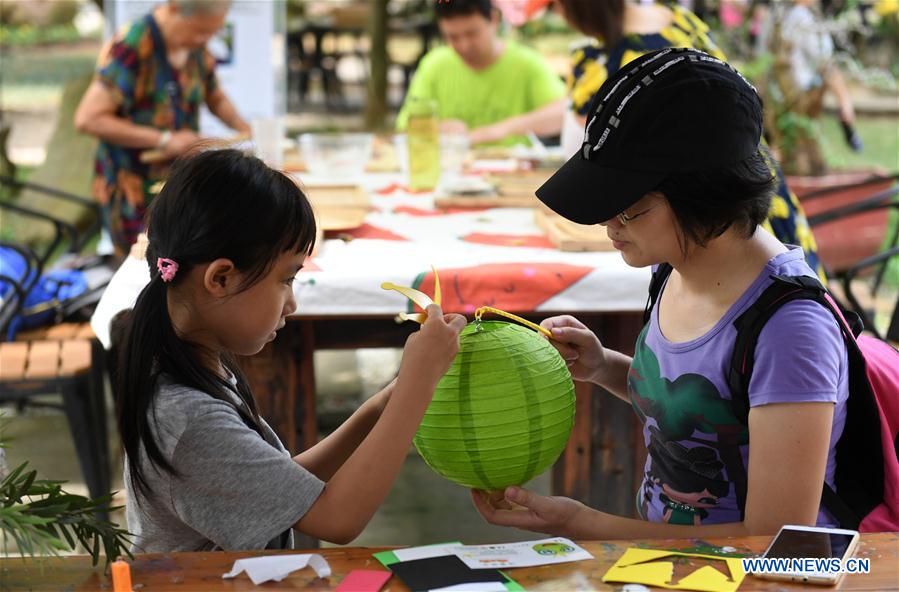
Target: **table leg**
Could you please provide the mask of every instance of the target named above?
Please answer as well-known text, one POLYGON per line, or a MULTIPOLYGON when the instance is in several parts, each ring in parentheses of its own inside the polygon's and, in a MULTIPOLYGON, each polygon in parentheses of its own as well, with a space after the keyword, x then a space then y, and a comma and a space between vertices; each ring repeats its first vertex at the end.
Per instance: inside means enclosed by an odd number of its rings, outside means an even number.
POLYGON ((575 386, 576 401, 575 422, 565 450, 562 456, 553 467, 553 494, 562 495, 587 502, 589 497, 590 487, 590 470, 593 435, 592 434, 594 410, 593 385, 576 381, 575 386))
POLYGON ((318 440, 317 404, 314 365, 315 342, 314 337, 314 326, 312 321, 299 321, 298 325, 299 333, 299 350, 294 358, 299 366, 299 397, 300 402, 297 406, 298 415, 296 421, 300 431, 297 437, 302 444, 304 450, 313 446, 318 440))
POLYGON ((259 405, 259 412, 271 426, 290 452, 294 455, 315 444, 318 440, 315 398, 315 384, 313 360, 314 346, 312 322, 289 322, 275 340, 265 346, 261 352, 251 357, 240 357, 239 362, 259 405))
MULTIPOLYGON (((575 425, 565 451, 553 468, 553 494, 571 497, 598 509, 627 516, 634 515, 634 495, 640 481, 645 455, 642 444, 640 423, 629 405, 600 388, 587 383, 575 383, 577 400, 575 425)), ((613 314, 579 318, 598 335, 606 347, 631 354, 642 324, 641 314, 613 314)))

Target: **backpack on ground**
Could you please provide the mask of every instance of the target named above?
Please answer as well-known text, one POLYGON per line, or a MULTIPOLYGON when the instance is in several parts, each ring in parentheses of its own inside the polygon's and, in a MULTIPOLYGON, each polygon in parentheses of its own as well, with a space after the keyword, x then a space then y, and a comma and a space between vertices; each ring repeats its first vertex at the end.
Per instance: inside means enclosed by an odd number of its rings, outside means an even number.
MULTIPOLYGON (((734 413, 744 425, 748 424, 749 402, 748 389, 753 367, 756 343, 763 326, 779 308, 788 302, 799 299, 814 300, 831 312, 840 327, 848 354, 848 398, 846 404, 846 419, 842 435, 836 445, 835 489, 823 483, 822 503, 838 521, 841 527, 866 532, 899 531, 899 398, 899 353, 886 342, 861 334, 861 324, 855 313, 843 311, 816 278, 805 276, 772 276, 773 282, 749 308, 734 321, 737 332, 728 375, 734 413)), ((672 269, 666 262, 654 271, 649 289, 649 298, 644 315, 644 323, 649 322, 651 312, 672 269)), ((740 507, 745 508, 746 490, 736 492, 740 507)))

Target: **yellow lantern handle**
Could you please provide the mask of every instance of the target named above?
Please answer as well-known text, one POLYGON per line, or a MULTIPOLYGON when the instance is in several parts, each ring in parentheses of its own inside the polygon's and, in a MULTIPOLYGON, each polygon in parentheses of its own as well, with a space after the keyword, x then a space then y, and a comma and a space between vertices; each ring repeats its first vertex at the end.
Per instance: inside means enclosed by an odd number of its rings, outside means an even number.
MULTIPOLYGON (((382 282, 381 288, 387 290, 394 290, 405 296, 424 310, 431 304, 436 304, 440 307, 442 298, 438 272, 432 264, 435 282, 435 294, 433 300, 427 295, 416 289, 409 287, 398 286, 390 282, 382 282)), ((395 316, 397 322, 410 320, 422 324, 427 320, 427 313, 407 313, 401 312, 395 316)))
MULTIPOLYGON (((433 299, 419 290, 409 287, 398 286, 390 282, 381 283, 381 289, 396 291, 410 299, 421 308, 425 309, 432 303, 440 305, 442 297, 438 273, 436 269, 432 266, 435 282, 435 294, 433 299)), ((489 306, 483 306, 475 310, 475 320, 479 322, 486 311, 508 318, 528 327, 549 338, 553 339, 551 331, 521 317, 489 306)), ((427 313, 407 313, 401 312, 396 316, 397 322, 409 320, 423 324, 427 318, 427 313)))
POLYGON ((474 314, 475 320, 479 322, 485 312, 490 312, 508 318, 524 325, 544 335, 548 338, 553 339, 551 331, 541 326, 516 315, 488 306, 484 306, 477 309, 474 314))

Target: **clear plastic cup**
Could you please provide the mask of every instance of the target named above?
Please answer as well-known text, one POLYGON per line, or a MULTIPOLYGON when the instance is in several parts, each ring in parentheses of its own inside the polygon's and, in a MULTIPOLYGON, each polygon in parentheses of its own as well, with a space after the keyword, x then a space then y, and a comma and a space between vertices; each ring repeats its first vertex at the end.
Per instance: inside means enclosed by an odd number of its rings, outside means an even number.
POLYGON ((440 151, 441 173, 443 175, 454 177, 461 176, 469 152, 470 144, 469 138, 467 134, 452 133, 441 133, 440 138, 440 151))
POLYGON ((273 117, 269 118, 254 118, 251 123, 252 132, 256 155, 269 166, 276 169, 281 169, 283 165, 283 148, 282 143, 285 136, 284 123, 282 117, 273 117))

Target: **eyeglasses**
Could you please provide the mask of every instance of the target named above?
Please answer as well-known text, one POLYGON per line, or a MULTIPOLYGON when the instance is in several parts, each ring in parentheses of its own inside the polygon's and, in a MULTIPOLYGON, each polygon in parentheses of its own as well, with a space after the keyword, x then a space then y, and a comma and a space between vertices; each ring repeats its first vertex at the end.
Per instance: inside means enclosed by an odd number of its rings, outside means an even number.
POLYGON ((644 210, 633 215, 629 215, 624 212, 617 214, 616 218, 621 225, 625 226, 632 221, 637 218, 647 213, 659 205, 660 204, 656 204, 644 210))

